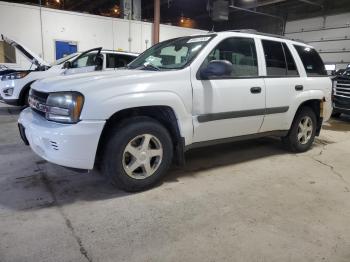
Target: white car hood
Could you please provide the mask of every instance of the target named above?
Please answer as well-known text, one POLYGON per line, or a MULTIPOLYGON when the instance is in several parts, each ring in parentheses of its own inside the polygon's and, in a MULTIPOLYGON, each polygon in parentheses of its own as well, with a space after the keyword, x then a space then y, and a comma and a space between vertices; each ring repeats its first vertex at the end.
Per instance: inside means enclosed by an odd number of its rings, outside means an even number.
POLYGON ((46 92, 78 91, 84 94, 90 88, 103 88, 103 86, 109 86, 111 82, 117 86, 121 86, 124 83, 130 83, 134 81, 138 81, 146 77, 152 77, 156 75, 161 72, 148 71, 144 70, 137 70, 119 69, 119 70, 96 72, 84 73, 72 75, 59 76, 46 78, 35 82, 31 87, 37 91, 46 92))
POLYGON ((29 49, 23 45, 15 41, 10 39, 3 35, 1 35, 1 40, 12 46, 18 50, 20 52, 32 63, 38 66, 49 66, 50 64, 42 59, 43 58, 40 58, 38 54, 36 54, 29 49))

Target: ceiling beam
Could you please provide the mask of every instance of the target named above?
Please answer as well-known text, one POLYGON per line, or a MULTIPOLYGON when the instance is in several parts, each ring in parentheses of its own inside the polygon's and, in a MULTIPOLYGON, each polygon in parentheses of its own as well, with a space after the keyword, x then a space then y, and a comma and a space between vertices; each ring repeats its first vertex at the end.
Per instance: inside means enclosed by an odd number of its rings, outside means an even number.
POLYGON ((268 0, 264 1, 256 1, 253 3, 248 3, 241 6, 244 6, 244 8, 249 8, 247 9, 254 8, 264 6, 276 4, 281 2, 285 2, 288 0, 268 0))
POLYGON ((298 0, 301 2, 315 6, 317 6, 323 9, 324 9, 324 6, 321 4, 308 0, 298 0))

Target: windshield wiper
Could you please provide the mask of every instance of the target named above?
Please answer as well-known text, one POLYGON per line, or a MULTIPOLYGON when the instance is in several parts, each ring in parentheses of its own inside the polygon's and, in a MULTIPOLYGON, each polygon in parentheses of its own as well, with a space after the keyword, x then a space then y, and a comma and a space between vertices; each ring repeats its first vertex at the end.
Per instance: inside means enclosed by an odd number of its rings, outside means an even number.
POLYGON ((146 63, 141 66, 135 69, 146 70, 158 71, 162 70, 158 67, 150 63, 146 63))

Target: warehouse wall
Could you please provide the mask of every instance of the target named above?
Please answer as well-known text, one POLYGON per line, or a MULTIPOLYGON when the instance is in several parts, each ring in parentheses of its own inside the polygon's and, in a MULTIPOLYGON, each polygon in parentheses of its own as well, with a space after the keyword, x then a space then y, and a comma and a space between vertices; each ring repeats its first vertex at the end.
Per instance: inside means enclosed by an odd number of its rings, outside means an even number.
MULTIPOLYGON (((101 46, 106 49, 122 50, 126 51, 139 52, 143 51, 152 45, 152 24, 144 22, 119 19, 79 13, 58 10, 45 8, 41 8, 41 13, 39 7, 5 2, 0 2, 0 32, 8 37, 20 42, 30 49, 34 52, 40 54, 47 61, 52 63, 55 59, 55 40, 73 41, 78 43, 78 50, 81 51, 91 48, 101 46)), ((160 39, 163 40, 175 37, 202 33, 206 31, 165 25, 160 25, 160 39)), ((21 55, 17 54, 17 65, 12 65, 12 67, 25 67, 30 65, 21 55)))
POLYGON ((336 64, 337 69, 346 67, 350 62, 350 13, 344 13, 344 14, 322 17, 318 17, 310 19, 291 21, 287 22, 286 26, 285 35, 290 38, 302 40, 315 47, 319 52, 325 63, 330 64, 336 64))

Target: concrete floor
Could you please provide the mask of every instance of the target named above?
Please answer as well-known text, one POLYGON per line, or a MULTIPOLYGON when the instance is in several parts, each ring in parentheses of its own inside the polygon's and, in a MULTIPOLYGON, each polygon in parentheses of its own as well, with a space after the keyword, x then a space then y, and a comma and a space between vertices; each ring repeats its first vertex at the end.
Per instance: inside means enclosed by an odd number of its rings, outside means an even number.
POLYGON ((140 261, 255 261, 259 262, 314 261, 350 262, 350 117, 332 121, 324 126, 322 134, 311 151, 296 155, 285 151, 278 140, 269 138, 212 147, 188 152, 186 168, 172 170, 161 185, 149 191, 136 194, 127 194, 117 190, 110 185, 97 173, 81 174, 72 172, 42 160, 20 141, 16 125, 19 110, 1 105, 0 113, 0 261, 140 261))

